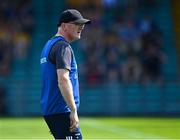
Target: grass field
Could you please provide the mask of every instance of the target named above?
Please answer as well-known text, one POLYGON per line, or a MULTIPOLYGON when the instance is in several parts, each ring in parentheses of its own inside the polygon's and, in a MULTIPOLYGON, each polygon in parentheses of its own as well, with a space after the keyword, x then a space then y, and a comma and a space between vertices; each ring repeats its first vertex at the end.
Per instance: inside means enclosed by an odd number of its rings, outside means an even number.
MULTIPOLYGON (((84 118, 80 118, 80 123, 83 134, 84 139, 180 139, 180 118, 124 118, 90 118, 82 117, 84 118)), ((50 134, 47 127, 42 118, 0 118, 0 139, 53 139, 53 138, 50 134)))

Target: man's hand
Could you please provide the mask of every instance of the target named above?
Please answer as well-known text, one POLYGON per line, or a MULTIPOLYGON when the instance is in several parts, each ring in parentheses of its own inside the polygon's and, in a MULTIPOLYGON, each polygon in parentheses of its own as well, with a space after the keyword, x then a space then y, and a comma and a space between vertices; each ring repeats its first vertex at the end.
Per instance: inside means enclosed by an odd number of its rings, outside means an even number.
POLYGON ((77 113, 77 111, 71 111, 70 116, 70 131, 73 132, 77 129, 79 125, 79 121, 77 113))

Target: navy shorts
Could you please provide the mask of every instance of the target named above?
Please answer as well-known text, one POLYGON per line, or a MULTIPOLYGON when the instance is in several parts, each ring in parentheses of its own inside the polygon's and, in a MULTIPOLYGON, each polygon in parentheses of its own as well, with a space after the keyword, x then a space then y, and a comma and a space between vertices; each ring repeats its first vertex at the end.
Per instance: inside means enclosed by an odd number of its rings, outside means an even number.
POLYGON ((70 113, 61 113, 63 114, 48 115, 44 116, 44 118, 51 132, 55 139, 66 139, 68 140, 77 139, 81 140, 82 139, 82 135, 81 132, 80 127, 75 130, 77 131, 73 132, 70 132, 70 128, 69 130, 70 124, 70 113))

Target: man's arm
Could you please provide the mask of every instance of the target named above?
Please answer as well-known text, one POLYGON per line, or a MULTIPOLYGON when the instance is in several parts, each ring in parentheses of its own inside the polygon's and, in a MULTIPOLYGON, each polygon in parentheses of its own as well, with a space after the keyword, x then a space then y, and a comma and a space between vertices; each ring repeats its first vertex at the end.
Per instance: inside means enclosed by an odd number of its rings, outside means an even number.
POLYGON ((73 131, 78 127, 79 121, 77 113, 77 111, 73 95, 73 91, 71 82, 69 78, 69 70, 65 69, 57 69, 58 83, 58 85, 60 89, 62 95, 65 101, 69 107, 71 111, 70 118, 71 122, 70 123, 70 131, 73 131))

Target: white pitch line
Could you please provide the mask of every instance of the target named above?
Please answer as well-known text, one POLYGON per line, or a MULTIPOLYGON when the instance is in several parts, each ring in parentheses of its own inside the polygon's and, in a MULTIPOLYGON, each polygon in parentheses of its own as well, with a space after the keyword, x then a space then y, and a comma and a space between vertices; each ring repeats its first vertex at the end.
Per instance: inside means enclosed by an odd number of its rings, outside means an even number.
POLYGON ((148 134, 134 130, 121 127, 122 128, 120 128, 116 126, 111 126, 105 125, 102 123, 96 120, 87 120, 89 121, 85 121, 84 124, 90 127, 98 129, 109 132, 117 134, 122 136, 122 140, 124 138, 130 139, 134 138, 132 139, 147 139, 145 140, 150 139, 156 140, 161 139, 166 139, 168 138, 163 138, 163 137, 152 134, 148 134))

